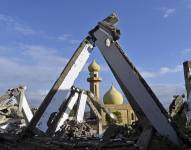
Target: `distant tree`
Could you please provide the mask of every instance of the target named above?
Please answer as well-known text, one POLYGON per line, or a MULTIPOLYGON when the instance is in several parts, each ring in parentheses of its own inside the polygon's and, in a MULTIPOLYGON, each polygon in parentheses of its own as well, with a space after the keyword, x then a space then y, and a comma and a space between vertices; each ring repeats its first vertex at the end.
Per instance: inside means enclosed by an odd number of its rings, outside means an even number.
POLYGON ((76 113, 75 114, 75 110, 71 110, 70 115, 69 113, 69 117, 74 117, 76 113))

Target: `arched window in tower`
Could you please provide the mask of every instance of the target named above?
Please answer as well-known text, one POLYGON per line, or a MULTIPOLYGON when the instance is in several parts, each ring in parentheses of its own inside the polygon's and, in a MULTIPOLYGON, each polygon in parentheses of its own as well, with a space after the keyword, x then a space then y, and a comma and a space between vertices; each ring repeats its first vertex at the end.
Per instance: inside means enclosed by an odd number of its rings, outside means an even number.
POLYGON ((134 115, 135 114, 131 113, 131 120, 134 120, 134 115))
POLYGON ((94 77, 98 77, 96 73, 94 73, 94 77))
POLYGON ((98 86, 94 85, 94 90, 96 95, 94 96, 97 96, 97 87, 98 86))

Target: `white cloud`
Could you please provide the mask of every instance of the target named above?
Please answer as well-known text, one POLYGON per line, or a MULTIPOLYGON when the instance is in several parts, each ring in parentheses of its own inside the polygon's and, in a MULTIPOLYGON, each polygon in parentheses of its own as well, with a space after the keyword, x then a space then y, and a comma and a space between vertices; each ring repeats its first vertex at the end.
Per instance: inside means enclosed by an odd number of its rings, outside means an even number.
MULTIPOLYGON (((27 25, 22 21, 21 20, 14 17, 9 16, 2 14, 0 14, 0 22, 1 28, 3 27, 7 32, 11 31, 12 32, 16 32, 23 35, 41 35, 37 37, 48 39, 60 41, 62 42, 66 42, 73 45, 76 44, 80 44, 81 41, 76 39, 71 36, 73 35, 68 33, 62 34, 60 35, 55 37, 55 36, 48 35, 43 31, 36 31, 29 26, 27 25)), ((1 51, 1 46, 0 49, 1 51)))
POLYGON ((9 55, 1 56, 0 57, 0 66, 1 70, 0 77, 0 89, 1 93, 5 91, 7 89, 20 85, 25 85, 29 88, 28 89, 27 91, 29 96, 28 99, 35 102, 35 106, 38 102, 42 101, 43 97, 47 92, 42 91, 46 91, 51 88, 51 87, 58 77, 65 66, 68 60, 67 58, 61 56, 55 49, 40 45, 29 45, 21 44, 17 47, 9 47, 10 51, 14 51, 18 49, 19 49, 23 52, 19 55, 14 55, 14 57, 9 57, 9 55))
POLYGON ((176 13, 176 9, 174 8, 164 8, 166 7, 162 8, 161 9, 163 13, 163 18, 168 18, 170 16, 174 15, 176 13))
POLYGON ((174 73, 181 72, 182 70, 182 65, 179 65, 175 66, 175 68, 161 67, 159 73, 160 74, 174 73))
POLYGON ((32 45, 20 44, 20 48, 23 49, 23 55, 26 56, 30 57, 31 59, 35 61, 35 63, 41 65, 41 66, 45 66, 49 65, 50 68, 53 65, 57 65, 59 66, 63 64, 63 63, 65 64, 68 60, 68 59, 61 56, 60 55, 56 49, 55 51, 55 49, 40 45, 32 45))
POLYGON ((61 41, 65 41, 69 39, 72 35, 70 34, 65 34, 58 36, 56 39, 61 41))
POLYGON ((72 44, 80 44, 81 41, 79 40, 70 40, 69 43, 72 44))
POLYGON ((32 35, 36 33, 34 30, 27 26, 21 25, 22 24, 17 24, 17 26, 16 24, 14 28, 15 30, 15 31, 19 32, 25 35, 32 35))
POLYGON ((24 35, 31 35, 36 34, 36 31, 35 31, 30 27, 20 22, 16 19, 10 16, 5 16, 7 15, 0 14, 0 24, 6 25, 5 26, 7 29, 15 31, 20 33, 24 35))
POLYGON ((152 78, 164 75, 171 73, 176 73, 181 72, 183 68, 182 69, 182 65, 178 65, 173 68, 166 67, 162 67, 157 71, 142 71, 140 72, 143 77, 146 78, 152 78))
POLYGON ((146 78, 152 78, 156 77, 156 73, 154 72, 144 71, 142 71, 140 72, 143 77, 146 78))
MULTIPOLYGON (((2 93, 6 91, 7 89, 15 87, 19 85, 25 85, 28 87, 27 92, 28 98, 32 104, 37 105, 42 101, 47 92, 52 86, 63 69, 68 61, 68 59, 63 56, 62 57, 62 53, 54 48, 52 48, 42 45, 21 44, 14 44, 14 46, 4 45, 0 45, 0 66, 1 70, 0 77, 0 92, 2 93)), ((79 44, 80 42, 79 40, 73 39, 71 34, 63 34, 57 37, 53 36, 50 36, 46 34, 40 34, 43 33, 38 31, 33 30, 30 26, 26 25, 23 21, 17 18, 1 14, 0 13, 0 27, 1 27, 0 31, 5 30, 6 33, 12 32, 17 35, 33 35, 39 38, 54 40, 65 41, 70 44, 79 44)))
POLYGON ((26 94, 27 100, 30 104, 31 105, 34 107, 38 107, 44 99, 48 93, 50 91, 46 90, 44 90, 38 89, 40 90, 35 90, 31 91, 29 88, 27 91, 26 89, 26 94))
POLYGON ((174 95, 181 95, 185 93, 186 93, 185 90, 185 88, 183 84, 159 84, 157 85, 151 85, 151 87, 153 90, 155 94, 156 94, 160 101, 166 109, 167 108, 168 108, 169 105, 172 101, 174 95))
POLYGON ((79 40, 73 39, 72 34, 64 34, 59 36, 55 38, 52 38, 62 42, 68 42, 68 43, 73 45, 76 44, 74 45, 79 44, 82 42, 79 40))
POLYGON ((191 48, 187 48, 181 51, 181 52, 183 55, 187 54, 191 52, 191 48))

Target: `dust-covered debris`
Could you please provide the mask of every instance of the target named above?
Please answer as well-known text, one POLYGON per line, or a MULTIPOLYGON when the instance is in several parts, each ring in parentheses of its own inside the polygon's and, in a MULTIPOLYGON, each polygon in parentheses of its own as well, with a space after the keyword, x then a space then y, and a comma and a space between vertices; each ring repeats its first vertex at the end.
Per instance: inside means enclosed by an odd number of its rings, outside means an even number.
POLYGON ((77 138, 90 137, 94 137, 96 136, 96 132, 86 123, 84 122, 80 123, 75 120, 66 120, 63 125, 62 125, 60 130, 58 130, 55 134, 56 137, 60 137, 64 138, 63 137, 67 139, 77 138))
POLYGON ((25 126, 25 122, 23 114, 19 111, 19 107, 18 106, 13 100, 9 99, 5 101, 1 101, 0 106, 0 132, 7 133, 11 133, 16 134, 20 132, 21 132, 21 128, 25 126))

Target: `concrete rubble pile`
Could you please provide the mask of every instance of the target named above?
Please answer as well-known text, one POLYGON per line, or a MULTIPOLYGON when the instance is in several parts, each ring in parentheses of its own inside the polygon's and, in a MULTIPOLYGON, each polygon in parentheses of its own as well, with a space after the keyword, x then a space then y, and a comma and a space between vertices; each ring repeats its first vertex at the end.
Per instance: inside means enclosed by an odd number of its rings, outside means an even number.
POLYGON ((179 135, 185 143, 190 144, 191 144, 191 126, 187 121, 186 114, 188 105, 187 107, 187 104, 185 100, 184 101, 185 96, 183 95, 175 95, 174 97, 173 95, 173 99, 172 102, 169 107, 169 114, 172 119, 173 123, 174 121, 174 126, 175 126, 177 131, 179 134, 179 135))
MULTIPOLYGON (((15 121, 11 127, 0 131, 6 136, 2 138, 1 135, 0 138, 1 139, 7 139, 4 144, 0 142, 0 147, 7 149, 14 150, 13 146, 16 150, 22 148, 33 150, 34 149, 48 149, 52 150, 53 149, 57 150, 65 148, 68 149, 108 149, 125 149, 127 148, 131 150, 138 150, 140 149, 136 142, 139 140, 140 135, 143 130, 138 121, 131 126, 122 126, 114 124, 109 125, 109 126, 103 134, 102 138, 96 137, 92 129, 88 124, 84 122, 82 123, 78 123, 74 120, 67 120, 63 125, 60 130, 56 132, 54 137, 50 137, 45 135, 43 136, 39 134, 34 137, 29 137, 31 138, 25 137, 20 144, 19 140, 15 142, 16 137, 9 136, 13 134, 19 134, 25 128, 22 128, 20 123, 16 126, 17 119, 23 120, 23 117, 21 113, 14 113, 19 111, 18 106, 14 104, 9 104, 1 106, 1 110, 8 110, 12 107, 14 111, 9 111, 9 113, 10 119, 15 121), (50 146, 43 146, 41 143, 45 143, 50 146), (8 135, 4 133, 9 133, 8 135)), ((170 141, 156 133, 154 133, 150 142, 148 149, 155 149, 157 150, 162 149, 167 150, 171 149, 175 150, 170 141)), ((189 148, 185 145, 181 149, 189 150, 189 148)), ((2 120, 0 121, 4 123, 8 121, 2 120)))
POLYGON ((12 133, 16 134, 22 131, 22 127, 26 126, 25 125, 25 122, 24 117, 22 113, 19 109, 19 107, 17 103, 13 99, 9 99, 3 100, 3 97, 1 97, 0 106, 0 132, 5 133, 12 133))
MULTIPOLYGON (((50 137, 46 135, 43 135, 37 132, 34 137, 22 137, 22 131, 26 130, 20 126, 19 122, 17 127, 16 125, 16 121, 18 117, 21 121, 23 118, 22 114, 19 116, 16 115, 15 112, 19 112, 18 105, 11 105, 16 110, 10 112, 11 120, 15 121, 11 127, 1 131, 0 138, 1 141, 0 144, 1 149, 19 150, 22 149, 39 150, 48 149, 52 150, 53 149, 57 150, 65 148, 68 149, 79 149, 77 150, 84 149, 124 149, 128 147, 133 150, 136 146, 134 141, 128 139, 132 133, 129 128, 115 125, 111 125, 106 131, 102 138, 96 137, 96 133, 93 130, 88 124, 84 122, 82 123, 78 123, 74 120, 67 120, 63 125, 60 130, 56 132, 54 137, 50 137), (124 133, 122 129, 128 129, 124 133), (112 135, 110 133, 112 129, 112 135), (45 145, 41 143, 47 143, 45 145)), ((7 108, 5 105, 3 108, 9 109, 10 105, 7 105, 7 108)), ((4 120, 4 124, 8 122, 4 120)))
POLYGON ((80 123, 79 123, 75 120, 66 120, 63 125, 62 125, 60 130, 58 130, 55 134, 56 137, 60 137, 68 139, 77 138, 90 137, 94 137, 96 133, 94 131, 88 124, 84 122, 80 123))

